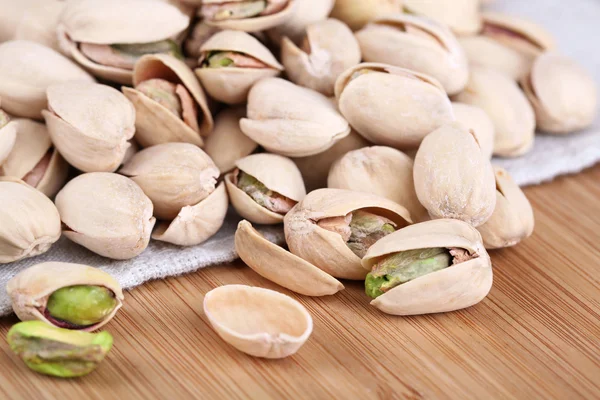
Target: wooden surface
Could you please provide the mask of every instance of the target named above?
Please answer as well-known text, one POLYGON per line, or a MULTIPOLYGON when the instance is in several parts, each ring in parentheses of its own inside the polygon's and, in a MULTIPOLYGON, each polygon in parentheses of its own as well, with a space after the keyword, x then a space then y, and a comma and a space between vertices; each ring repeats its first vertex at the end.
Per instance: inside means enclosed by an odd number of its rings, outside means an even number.
MULTIPOLYGON (((314 334, 295 356, 277 362, 255 359, 238 352, 220 340, 207 322, 202 310, 203 294, 220 285, 238 283, 262 286, 287 292, 257 275, 242 264, 208 268, 193 274, 151 283, 127 293, 124 310, 106 327, 115 336, 115 346, 103 364, 87 377, 69 381, 45 377, 32 373, 10 351, 5 341, 0 339, 0 399, 31 399, 217 399, 251 398, 260 399, 317 399, 476 398, 563 399, 600 398, 600 210, 600 165, 581 174, 527 190, 536 212, 536 230, 533 237, 513 249, 491 252, 494 268, 494 286, 489 296, 477 306, 455 313, 404 318, 385 315, 371 307, 360 283, 346 282, 346 290, 334 296, 319 298, 296 296, 314 317, 314 334)), ((3 337, 16 318, 0 319, 0 331, 3 337)))

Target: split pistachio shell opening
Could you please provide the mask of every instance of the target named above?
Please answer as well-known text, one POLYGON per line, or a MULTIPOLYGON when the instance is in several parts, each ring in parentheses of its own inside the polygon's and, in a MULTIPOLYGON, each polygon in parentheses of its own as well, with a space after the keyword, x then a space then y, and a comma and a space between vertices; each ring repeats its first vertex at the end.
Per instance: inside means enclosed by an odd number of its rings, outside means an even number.
POLYGON ((22 271, 11 279, 7 284, 7 292, 11 299, 13 310, 22 321, 39 320, 58 327, 88 331, 97 330, 111 320, 122 305, 123 297, 122 289, 118 283, 110 274, 89 266, 77 264, 57 262, 48 262, 35 265, 22 271))
POLYGON ((267 30, 273 28, 290 20, 295 12, 295 7, 299 0, 237 0, 231 1, 227 0, 203 0, 198 13, 205 20, 207 24, 224 29, 229 29, 248 32, 255 32, 267 30))
POLYGON ((214 329, 222 339, 237 349, 252 356, 267 358, 283 358, 296 353, 309 337, 312 332, 313 324, 312 318, 304 306, 290 297, 275 291, 261 288, 242 285, 225 285, 212 290, 205 295, 204 302, 204 311, 214 329))
POLYGON ((402 12, 403 0, 336 0, 334 7, 331 13, 331 17, 338 19, 347 24, 353 30, 357 30, 361 28, 366 24, 381 15, 402 12))
POLYGON ((309 25, 316 22, 325 20, 330 13, 336 0, 301 0, 297 2, 295 11, 290 19, 284 23, 273 28, 267 32, 268 35, 274 43, 279 43, 285 35, 297 44, 301 41, 305 33, 305 28, 309 25))
POLYGON ((404 0, 404 11, 413 14, 422 15, 437 21, 450 27, 453 31, 459 35, 468 35, 473 34, 480 30, 482 23, 479 7, 480 7, 480 0, 404 0))
POLYGON ((480 147, 482 152, 487 158, 491 158, 493 153, 494 147, 495 131, 493 123, 490 118, 484 110, 476 106, 461 103, 453 102, 452 105, 456 121, 461 124, 470 131, 472 131, 480 147))
MULTIPOLYGON (((461 221, 446 219, 425 222, 407 227, 385 237, 373 245, 362 260, 362 266, 376 274, 382 268, 394 263, 393 257, 401 253, 423 249, 422 254, 429 254, 424 250, 431 249, 447 250, 452 258, 452 264, 448 266, 416 277, 387 290, 370 303, 385 313, 396 315, 415 315, 453 311, 469 307, 478 303, 486 297, 492 287, 493 275, 490 258, 483 245, 480 235, 475 228, 461 221), (389 265, 380 265, 387 261, 389 265)), ((399 269, 388 269, 388 274, 381 277, 386 281, 399 280, 401 273, 411 272, 402 270, 402 265, 393 265, 399 269)))

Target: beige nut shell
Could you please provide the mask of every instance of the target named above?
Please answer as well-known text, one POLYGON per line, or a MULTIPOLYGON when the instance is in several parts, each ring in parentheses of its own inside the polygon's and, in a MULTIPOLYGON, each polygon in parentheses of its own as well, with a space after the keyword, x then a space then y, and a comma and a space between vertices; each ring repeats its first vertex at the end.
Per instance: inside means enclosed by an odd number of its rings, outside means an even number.
POLYGON ((300 42, 305 33, 305 28, 312 23, 325 20, 330 13, 336 0, 301 0, 297 2, 295 11, 290 19, 284 23, 277 26, 271 29, 267 32, 268 36, 274 43, 278 44, 285 35, 296 43, 300 42))
POLYGON ((403 0, 336 0, 334 7, 331 13, 331 17, 338 19, 345 23, 353 30, 357 30, 361 28, 366 24, 381 15, 397 13, 402 12, 403 0))
MULTIPOLYGON (((274 14, 249 18, 239 19, 235 19, 216 21, 206 20, 206 24, 224 29, 228 29, 249 32, 258 32, 268 30, 284 23, 291 19, 296 10, 295 10, 297 3, 302 0, 289 0, 285 8, 274 14)), ((204 0, 202 4, 222 3, 222 0, 204 0)), ((235 1, 244 1, 242 0, 232 0, 235 1)))
POLYGON ((0 168, 2 165, 10 155, 11 152, 16 142, 17 130, 17 122, 13 121, 9 121, 8 124, 0 128, 0 168))
POLYGON ((24 0, 20 1, 4 0, 0 2, 2 12, 0 19, 0 42, 12 40, 26 40, 39 43, 54 50, 59 51, 56 30, 58 19, 66 3, 58 0, 24 0))
POLYGON ((456 121, 464 126, 464 127, 473 132, 483 154, 488 158, 492 157, 494 147, 495 131, 494 126, 490 118, 484 110, 476 106, 455 102, 453 102, 452 105, 456 121))
POLYGON ((448 26, 458 35, 469 35, 474 34, 479 31, 482 25, 482 20, 479 9, 479 0, 404 0, 404 8, 411 13, 425 16, 448 26))

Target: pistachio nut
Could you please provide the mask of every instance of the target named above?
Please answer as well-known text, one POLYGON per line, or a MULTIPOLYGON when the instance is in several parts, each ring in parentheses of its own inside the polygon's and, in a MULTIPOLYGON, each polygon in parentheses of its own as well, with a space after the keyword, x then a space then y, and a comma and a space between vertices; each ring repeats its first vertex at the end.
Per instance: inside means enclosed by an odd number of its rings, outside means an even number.
POLYGON ((534 228, 534 216, 531 204, 523 192, 513 180, 506 170, 496 166, 495 170, 496 184, 496 196, 497 198, 495 210, 490 219, 484 224, 477 228, 482 236, 484 245, 488 249, 504 248, 515 245, 524 239, 532 235, 534 228))
POLYGON ((375 144, 404 149, 417 147, 428 133, 447 123, 454 121, 452 107, 444 89, 435 79, 420 73, 390 65, 373 63, 362 63, 346 71, 338 77, 335 87, 335 93, 341 113, 356 130, 368 140, 375 144), (418 102, 413 100, 419 98, 418 102))
POLYGON ((396 315, 415 315, 453 311, 469 307, 478 303, 486 297, 492 287, 493 275, 490 258, 484 247, 479 234, 475 228, 461 221, 449 219, 443 219, 425 222, 407 227, 387 236, 372 246, 362 261, 363 266, 370 271, 365 282, 367 294, 375 299, 370 303, 385 313, 396 315))
POLYGON ((369 22, 382 15, 397 13, 402 12, 403 0, 336 0, 334 7, 331 13, 331 17, 338 19, 348 25, 351 29, 355 31, 361 28, 369 22))
POLYGON ((0 165, 0 175, 16 177, 40 191, 49 197, 53 197, 62 187, 67 179, 69 167, 67 163, 53 146, 47 129, 45 125, 28 119, 20 119, 15 121, 17 134, 13 149, 6 159, 4 163, 0 165))
POLYGON ((133 77, 134 88, 122 87, 123 94, 133 103, 136 111, 136 139, 143 147, 172 142, 180 142, 191 143, 199 146, 203 145, 203 136, 208 136, 212 130, 214 123, 205 93, 191 70, 184 62, 169 55, 159 54, 143 56, 136 62, 133 77))
POLYGON ((458 35, 469 35, 474 34, 480 30, 482 25, 482 19, 480 13, 480 0, 404 0, 404 11, 411 14, 422 15, 437 21, 449 27, 458 35))
POLYGON ((423 141, 416 155, 413 172, 416 193, 420 202, 429 212, 431 218, 452 218, 464 221, 475 227, 482 225, 490 218, 494 210, 496 202, 495 183, 493 169, 489 159, 481 153, 481 149, 473 133, 459 123, 453 123, 442 127, 428 135, 423 141))
POLYGON ((0 109, 0 168, 9 156, 16 142, 17 126, 16 122, 12 121, 6 113, 0 109))
POLYGON ((365 278, 366 272, 360 265, 360 260, 371 245, 381 238, 398 229, 412 223, 408 212, 405 208, 390 200, 368 193, 337 189, 319 189, 310 193, 284 217, 284 228, 286 241, 292 253, 337 278, 361 280, 365 278))
POLYGON ((7 340, 12 351, 16 353, 25 363, 32 370, 42 374, 64 378, 80 377, 92 372, 105 357, 112 347, 113 339, 109 333, 104 331, 94 334, 87 332, 73 331, 54 327, 40 321, 28 321, 16 324, 8 331, 7 340))
POLYGON ((13 310, 22 321, 32 320, 36 319, 61 328, 91 331, 98 329, 107 323, 122 306, 123 296, 122 290, 118 282, 109 274, 101 270, 86 265, 58 262, 47 262, 32 266, 18 273, 7 284, 6 290, 11 299, 13 310))
POLYGON ((248 32, 255 32, 267 30, 284 23, 293 17, 295 10, 295 5, 299 0, 203 0, 198 13, 209 25, 218 27, 222 29, 230 29, 248 32))
POLYGON ((467 84, 469 71, 467 57, 450 29, 442 24, 423 17, 401 14, 394 14, 388 16, 380 17, 367 25, 356 34, 364 60, 368 62, 375 62, 384 63, 412 70, 426 74, 438 80, 448 94, 453 95, 461 91, 467 84))
POLYGON ((198 147, 187 143, 165 143, 147 148, 134 155, 131 160, 118 172, 129 177, 140 186, 153 203, 155 216, 160 219, 171 220, 175 218, 183 207, 196 205, 214 191, 219 173, 218 169, 208 155, 198 147))
POLYGON ((152 203, 139 186, 129 178, 114 173, 94 172, 80 175, 73 179, 57 194, 55 202, 63 224, 63 234, 71 240, 102 256, 119 260, 130 259, 142 253, 147 247, 152 229, 155 223, 155 219, 152 215, 153 209, 152 203))
POLYGON ((322 296, 334 294, 345 288, 340 282, 325 272, 264 238, 248 221, 242 220, 238 225, 235 235, 235 249, 241 260, 261 276, 281 286, 298 293, 309 296, 322 296))
POLYGON ((269 30, 267 34, 271 41, 278 44, 285 35, 296 43, 300 43, 305 34, 305 28, 310 24, 327 19, 327 18, 334 6, 335 0, 297 0, 295 11, 290 19, 283 23, 269 30))
POLYGON ((472 131, 480 147, 482 152, 487 158, 491 158, 494 148, 495 128, 490 118, 484 110, 476 106, 461 103, 453 102, 452 105, 456 121, 463 125, 467 129, 472 131))
POLYGON ((235 168, 236 161, 253 153, 257 149, 258 144, 244 134, 241 130, 239 124, 240 119, 245 117, 247 111, 243 105, 235 108, 228 108, 220 112, 215 119, 215 126, 214 130, 205 142, 204 150, 212 159, 219 169, 221 174, 225 174, 235 168))
POLYGON ((217 27, 209 25, 204 21, 200 20, 194 25, 189 35, 186 39, 183 46, 186 56, 194 60, 194 65, 200 57, 201 53, 200 49, 213 35, 221 31, 221 29, 217 27))
POLYGON ((121 165, 123 165, 127 163, 137 152, 139 152, 140 148, 139 144, 133 139, 129 141, 129 146, 126 151, 122 162, 121 165))
POLYGON ((494 145, 494 155, 505 157, 515 157, 527 153, 533 145, 535 130, 535 115, 532 107, 525 95, 514 81, 508 76, 498 71, 482 67, 472 67, 468 85, 462 93, 454 97, 455 101, 479 107, 484 110, 492 121, 495 130, 494 145))
POLYGON ((329 173, 327 186, 331 188, 344 189, 375 194, 393 201, 405 207, 410 213, 411 219, 416 222, 428 219, 427 211, 420 203, 415 192, 415 185, 413 179, 413 160, 401 151, 389 147, 379 146, 372 146, 350 151, 333 163, 329 173))
POLYGON ((245 32, 230 30, 225 30, 214 34, 200 49, 201 53, 199 61, 199 67, 195 71, 203 86, 212 97, 219 101, 229 104, 240 104, 246 102, 250 89, 255 83, 264 78, 277 76, 284 68, 265 46, 254 37, 245 32))
POLYGON ((240 119, 240 127, 245 134, 271 152, 290 157, 304 157, 324 152, 350 133, 350 127, 348 123, 336 109, 334 104, 326 97, 319 93, 299 86, 279 78, 266 78, 253 85, 248 97, 247 118, 240 119))
POLYGON ((248 156, 235 162, 237 169, 225 176, 225 181, 231 202, 238 214, 254 223, 261 224, 277 224, 283 222, 284 215, 288 213, 306 194, 304 183, 300 172, 294 163, 288 158, 273 154, 262 153, 248 156))
POLYGON ((54 204, 43 194, 22 181, 12 177, 0 177, 0 231, 0 264, 16 261, 41 254, 49 250, 52 244, 58 240, 61 234, 60 216, 54 204))
POLYGON ((290 297, 281 293, 267 289, 242 285, 226 285, 211 290, 205 295, 203 304, 204 312, 215 331, 223 340, 242 352, 253 356, 273 359, 286 357, 296 353, 306 341, 312 332, 313 324, 312 318, 304 306, 290 297))
POLYGON ((334 19, 329 19, 311 24, 306 27, 306 35, 300 47, 287 37, 283 37, 281 52, 282 61, 285 67, 286 73, 290 80, 297 84, 317 91, 327 96, 332 96, 334 92, 334 85, 338 76, 348 68, 361 63, 361 52, 358 44, 351 30, 343 23, 334 19))
POLYGON ((598 96, 596 84, 591 76, 573 60, 553 52, 548 52, 536 58, 529 75, 522 79, 521 85, 533 107, 535 112, 538 129, 548 133, 564 134, 584 129, 593 124, 598 112, 598 96))
POLYGON ((148 54, 167 54, 182 57, 180 48, 176 37, 188 27, 191 18, 176 6, 164 1, 126 0, 104 0, 100 2, 93 0, 80 0, 68 2, 60 18, 57 31, 61 48, 78 63, 99 78, 122 84, 131 84, 134 65, 141 56, 148 54))
POLYGON ((42 110, 47 107, 46 89, 53 84, 70 81, 89 82, 95 82, 92 77, 70 60, 51 49, 40 44, 27 41, 18 40, 0 44, 0 97, 2 97, 2 106, 5 111, 17 117, 23 117, 37 119, 42 119, 42 110))
POLYGON ((53 85, 47 89, 48 103, 48 110, 42 110, 52 142, 64 158, 73 166, 84 172, 110 172, 116 170, 121 163, 129 146, 128 140, 132 138, 135 132, 135 109, 125 96, 117 90, 105 85, 80 82, 66 82, 53 85))

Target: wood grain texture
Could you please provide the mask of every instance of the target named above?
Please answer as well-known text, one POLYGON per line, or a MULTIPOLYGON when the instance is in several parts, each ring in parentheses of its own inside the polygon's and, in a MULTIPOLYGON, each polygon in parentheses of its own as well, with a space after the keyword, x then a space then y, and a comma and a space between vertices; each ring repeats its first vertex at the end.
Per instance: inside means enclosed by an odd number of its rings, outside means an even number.
MULTIPOLYGON (((267 399, 398 399, 470 399, 551 399, 600 398, 600 165, 577 176, 565 177, 547 185, 526 189, 536 212, 536 230, 534 236, 515 248, 491 252, 495 277, 493 289, 487 299, 475 307, 454 313, 403 318, 386 315, 371 307, 360 283, 344 282, 347 289, 334 296, 315 298, 292 295, 306 306, 314 318, 314 333, 305 346, 294 356, 283 360, 267 361, 246 356, 224 343, 210 327, 202 311, 203 295, 212 288, 225 284, 242 283, 289 292, 262 278, 241 263, 205 269, 193 274, 150 283, 126 293, 125 307, 106 328, 115 336, 115 346, 104 363, 88 377, 67 381, 32 374, 10 351, 4 339, 0 339, 0 398, 5 399, 225 399, 244 398, 267 399)), ((0 319, 0 333, 4 336, 16 317, 0 319)))

